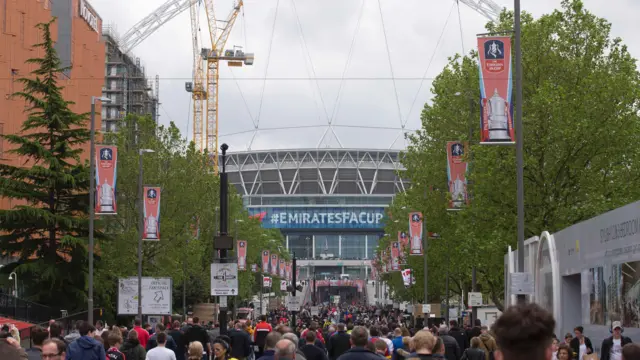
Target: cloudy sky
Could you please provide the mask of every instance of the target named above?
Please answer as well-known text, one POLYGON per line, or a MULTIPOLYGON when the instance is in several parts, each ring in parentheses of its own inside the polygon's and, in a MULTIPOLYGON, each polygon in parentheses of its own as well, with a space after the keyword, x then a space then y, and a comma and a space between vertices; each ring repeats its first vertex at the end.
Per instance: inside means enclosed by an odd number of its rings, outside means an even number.
MULTIPOLYGON (((482 32, 487 19, 462 3, 459 9, 453 0, 244 0, 244 12, 239 16, 226 47, 242 46, 244 50, 255 54, 255 63, 252 67, 232 68, 222 64, 220 76, 219 111, 221 141, 227 142, 234 151, 266 149, 333 147, 386 149, 405 147, 401 129, 411 130, 419 127, 420 108, 430 97, 431 79, 441 71, 448 57, 474 46, 475 34, 482 32), (334 125, 331 130, 327 125, 329 121, 334 125)), ((192 74, 192 49, 189 11, 185 11, 159 29, 133 50, 151 78, 160 75, 160 122, 166 124, 172 121, 191 139, 193 130, 190 95, 183 87, 192 74)), ((611 22, 613 35, 622 37, 635 57, 640 56, 639 24, 633 15, 640 13, 640 2, 633 0, 613 0, 617 6, 611 6, 611 1, 584 0, 588 9, 611 22)), ((105 24, 114 26, 121 35, 167 0, 90 0, 105 24)), ((560 6, 561 0, 522 0, 522 9, 538 16, 560 6)), ((224 19, 232 8, 233 0, 215 0, 218 19, 224 19)), ((202 7, 201 35, 209 37, 202 7)), ((510 0, 493 0, 501 6, 513 7, 510 0)))

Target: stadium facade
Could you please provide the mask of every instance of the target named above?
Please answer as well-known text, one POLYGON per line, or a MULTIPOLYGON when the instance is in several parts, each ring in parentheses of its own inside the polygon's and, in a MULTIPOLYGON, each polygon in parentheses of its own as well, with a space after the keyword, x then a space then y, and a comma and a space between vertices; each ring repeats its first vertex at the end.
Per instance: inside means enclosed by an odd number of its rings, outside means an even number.
POLYGON ((350 279, 369 279, 371 260, 380 238, 384 235, 384 224, 385 210, 398 192, 403 192, 409 183, 400 176, 404 170, 399 159, 401 153, 397 150, 313 149, 293 150, 273 150, 230 153, 227 157, 226 168, 231 182, 242 196, 244 205, 252 216, 261 219, 264 228, 277 228, 285 235, 287 249, 297 256, 301 279, 338 279, 347 274, 350 279))

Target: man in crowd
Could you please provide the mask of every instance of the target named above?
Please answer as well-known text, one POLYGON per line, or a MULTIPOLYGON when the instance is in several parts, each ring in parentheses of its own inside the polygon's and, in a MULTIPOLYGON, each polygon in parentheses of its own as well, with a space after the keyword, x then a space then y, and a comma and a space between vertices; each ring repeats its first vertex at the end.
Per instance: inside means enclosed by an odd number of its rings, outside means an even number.
POLYGON ((547 360, 551 359, 553 351, 552 346, 552 341, 554 337, 554 330, 556 322, 550 313, 535 303, 519 304, 508 308, 497 320, 493 326, 493 330, 498 348, 495 354, 496 360, 547 360))
POLYGON ((277 332, 270 332, 265 336, 264 349, 262 355, 258 360, 274 360, 276 345, 282 338, 281 334, 277 332))
POLYGON ((337 331, 334 335, 330 337, 327 343, 328 356, 330 360, 335 360, 351 348, 351 342, 350 335, 345 331, 346 327, 344 323, 337 324, 337 331))
POLYGON ((301 349, 305 356, 307 360, 327 360, 326 353, 320 348, 315 345, 316 340, 316 336, 315 332, 307 332, 305 339, 306 343, 301 349))
POLYGON ((446 325, 442 324, 438 331, 438 335, 442 340, 444 344, 445 352, 445 356, 447 360, 459 360, 462 356, 462 352, 455 338, 449 335, 449 330, 446 325))
POLYGON ((103 344, 94 339, 96 329, 94 326, 83 320, 79 325, 78 330, 80 337, 76 340, 69 344, 66 356, 66 360, 102 360, 106 359, 105 349, 103 344))

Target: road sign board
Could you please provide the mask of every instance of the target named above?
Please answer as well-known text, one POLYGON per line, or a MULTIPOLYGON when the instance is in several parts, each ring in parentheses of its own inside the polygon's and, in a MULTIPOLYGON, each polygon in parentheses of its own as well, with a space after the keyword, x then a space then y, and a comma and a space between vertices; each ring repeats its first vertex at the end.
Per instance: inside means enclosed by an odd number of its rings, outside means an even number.
POLYGON ((302 303, 302 299, 301 297, 293 296, 287 296, 286 299, 286 306, 289 311, 300 311, 301 303, 302 303))
POLYGON ((238 268, 237 263, 211 263, 211 296, 237 296, 238 292, 238 268))
POLYGON ((319 314, 319 309, 321 309, 317 306, 312 306, 311 309, 311 315, 314 316, 318 316, 319 314))
POLYGON ((227 296, 220 296, 219 299, 219 304, 220 308, 226 308, 228 307, 227 296))
MULTIPOLYGON (((172 315, 172 285, 171 278, 164 278, 142 277, 142 299, 141 297, 142 313, 145 315, 172 315)), ((128 278, 120 278, 118 286, 118 315, 138 315, 138 277, 130 277, 128 278)))
POLYGON ((482 306, 483 303, 482 294, 481 292, 469 292, 468 295, 468 304, 473 307, 482 306))
POLYGON ((430 314, 431 312, 431 305, 429 304, 422 304, 422 312, 425 314, 430 314))
POLYGON ((524 272, 523 273, 517 272, 510 274, 510 293, 513 295, 517 295, 521 294, 526 295, 533 295, 535 287, 532 274, 524 272))

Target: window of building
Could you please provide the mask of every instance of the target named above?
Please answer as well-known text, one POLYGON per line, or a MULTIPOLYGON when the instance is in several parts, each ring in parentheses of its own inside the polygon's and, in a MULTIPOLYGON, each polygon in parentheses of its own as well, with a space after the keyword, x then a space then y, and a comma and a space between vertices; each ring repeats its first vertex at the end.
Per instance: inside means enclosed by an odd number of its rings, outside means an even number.
POLYGON ((342 235, 341 246, 342 244, 342 250, 341 259, 354 259, 356 260, 363 259, 366 257, 365 251, 366 245, 366 235, 362 235, 356 234, 352 235, 350 234, 348 235, 342 235))
POLYGON ((375 235, 367 235, 367 259, 373 259, 375 250, 377 248, 380 238, 379 236, 375 235))
POLYGON ((313 255, 312 235, 289 235, 288 237, 289 251, 294 254, 299 259, 312 259, 313 255))
POLYGON ((607 265, 590 269, 588 274, 589 288, 589 319, 591 324, 609 326, 612 321, 621 321, 624 328, 640 328, 640 261, 635 261, 619 264, 607 265))
POLYGON ((317 259, 329 258, 339 258, 340 254, 339 243, 339 235, 315 235, 315 251, 317 259))

